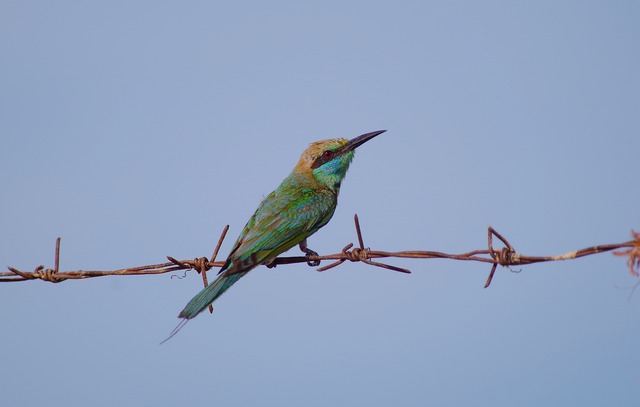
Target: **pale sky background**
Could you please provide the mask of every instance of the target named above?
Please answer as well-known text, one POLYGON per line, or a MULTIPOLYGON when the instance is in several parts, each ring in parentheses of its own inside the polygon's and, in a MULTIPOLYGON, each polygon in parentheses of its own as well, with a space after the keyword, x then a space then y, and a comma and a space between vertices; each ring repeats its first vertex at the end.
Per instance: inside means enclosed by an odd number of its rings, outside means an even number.
MULTIPOLYGON (((359 149, 344 185, 333 221, 309 240, 309 247, 323 254, 334 253, 355 239, 352 214, 360 215, 366 246, 382 250, 416 249, 461 252, 486 247, 486 226, 493 225, 524 255, 552 255, 593 245, 629 241, 631 229, 640 230, 640 3, 635 1, 568 1, 316 2, 136 2, 0 1, 0 265, 30 270, 40 264, 52 267, 55 237, 62 236, 61 268, 104 270, 162 262, 167 255, 179 258, 209 256, 225 223, 231 228, 220 254, 223 258, 261 199, 286 176, 310 141, 335 137, 352 137, 381 128, 389 131, 359 149)), ((184 280, 163 276, 113 277, 53 284, 39 281, 0 284, 1 332, 0 405, 8 406, 640 406, 640 293, 630 297, 631 278, 623 258, 603 254, 574 261, 498 270, 491 288, 483 289, 489 265, 448 261, 389 260, 414 272, 408 276, 352 262, 322 274, 304 265, 256 269, 217 301, 214 315, 200 315, 164 346, 157 345, 178 323, 177 314, 201 286, 200 276, 192 270, 184 280)))

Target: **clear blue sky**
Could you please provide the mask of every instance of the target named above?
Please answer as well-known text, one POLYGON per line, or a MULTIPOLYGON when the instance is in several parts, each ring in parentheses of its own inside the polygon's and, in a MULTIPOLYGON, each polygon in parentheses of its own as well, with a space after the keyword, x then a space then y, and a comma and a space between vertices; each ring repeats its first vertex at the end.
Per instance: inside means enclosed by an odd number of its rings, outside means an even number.
MULTIPOLYGON (((52 265, 55 237, 62 236, 61 268, 105 270, 161 262, 168 255, 178 258, 209 256, 225 223, 232 226, 220 256, 226 256, 235 237, 262 198, 287 175, 308 143, 319 139, 354 136, 381 128, 389 131, 360 148, 348 175, 334 219, 308 242, 319 253, 335 253, 354 238, 352 214, 360 214, 366 245, 379 250, 423 249, 456 252, 484 248, 489 223, 505 235, 522 254, 555 255, 595 244, 623 242, 640 226, 639 158, 640 144, 640 3, 632 1, 323 2, 308 6, 299 2, 67 2, 1 1, 0 6, 0 265, 32 270, 38 264, 52 265)), ((451 261, 391 261, 415 272, 407 276, 354 263, 320 274, 303 265, 254 270, 219 300, 214 316, 200 315, 167 344, 158 345, 178 322, 176 315, 201 286, 200 276, 190 271, 183 280, 168 276, 116 277, 62 283, 26 282, 0 285, 2 367, 0 404, 10 406, 212 406, 568 406, 640 406, 640 298, 625 288, 639 281, 629 276, 624 259, 605 254, 575 261, 524 267, 519 274, 500 268, 490 289, 482 289, 489 266, 451 261)))

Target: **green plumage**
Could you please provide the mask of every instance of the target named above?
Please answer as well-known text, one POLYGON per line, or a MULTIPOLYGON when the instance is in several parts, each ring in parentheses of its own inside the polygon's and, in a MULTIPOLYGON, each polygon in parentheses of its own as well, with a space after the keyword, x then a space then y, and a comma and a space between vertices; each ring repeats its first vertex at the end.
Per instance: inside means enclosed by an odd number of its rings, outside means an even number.
POLYGON ((282 183, 262 201, 243 229, 216 280, 195 296, 186 306, 178 316, 184 319, 173 332, 169 338, 175 334, 188 320, 194 318, 227 290, 232 285, 256 266, 269 263, 279 255, 297 245, 309 256, 316 253, 306 248, 306 239, 328 223, 335 211, 341 183, 353 158, 355 148, 385 131, 377 131, 360 136, 351 140, 341 139, 325 140, 313 143, 302 155, 292 173, 284 179, 282 183))
POLYGON ((193 318, 227 290, 235 282, 256 266, 269 262, 282 253, 297 245, 326 224, 331 218, 335 210, 337 201, 337 193, 316 183, 306 175, 292 173, 283 181, 279 187, 264 199, 246 225, 237 240, 216 281, 201 291, 185 308, 180 314, 179 318, 193 318))

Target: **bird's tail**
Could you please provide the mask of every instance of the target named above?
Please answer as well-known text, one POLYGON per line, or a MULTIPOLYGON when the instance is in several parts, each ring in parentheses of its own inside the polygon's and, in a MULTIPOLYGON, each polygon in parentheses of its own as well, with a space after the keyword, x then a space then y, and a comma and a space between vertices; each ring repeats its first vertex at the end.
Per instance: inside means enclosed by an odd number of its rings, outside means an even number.
POLYGON ((185 319, 191 319, 195 317, 226 291, 230 287, 248 272, 240 272, 228 276, 224 274, 220 274, 214 282, 203 289, 194 297, 191 300, 181 312, 178 317, 185 319))
POLYGON ((191 319, 195 317, 210 305, 214 301, 219 297, 233 284, 242 277, 248 273, 248 271, 227 275, 221 273, 214 282, 203 289, 194 297, 180 313, 178 317, 183 319, 167 338, 159 344, 162 344, 170 339, 191 319))

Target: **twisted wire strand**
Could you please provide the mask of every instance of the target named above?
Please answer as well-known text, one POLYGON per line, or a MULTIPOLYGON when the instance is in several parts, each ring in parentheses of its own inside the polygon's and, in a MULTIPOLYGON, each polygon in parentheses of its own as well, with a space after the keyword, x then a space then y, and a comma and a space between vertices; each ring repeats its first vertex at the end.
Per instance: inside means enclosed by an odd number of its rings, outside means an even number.
MULTIPOLYGON (((354 247, 353 243, 346 244, 340 253, 327 255, 278 257, 266 266, 271 267, 288 264, 305 263, 311 261, 333 261, 329 264, 315 269, 321 272, 337 267, 346 261, 362 263, 394 271, 409 274, 410 270, 380 262, 372 259, 392 258, 432 259, 437 258, 488 263, 492 266, 484 288, 490 285, 498 265, 505 267, 543 262, 566 260, 612 251, 614 255, 628 258, 627 263, 630 274, 637 278, 640 274, 640 233, 632 231, 632 240, 622 243, 593 246, 555 256, 528 256, 518 253, 507 239, 489 225, 488 229, 486 250, 476 250, 459 254, 451 254, 434 251, 406 251, 392 252, 375 250, 365 247, 358 217, 356 213, 354 220, 359 247, 354 247), (502 247, 494 248, 494 239, 499 240, 502 247)), ((12 267, 8 267, 9 272, 0 272, 0 282, 15 282, 31 280, 39 280, 56 283, 72 279, 81 279, 113 275, 153 275, 193 269, 202 274, 203 284, 207 286, 207 271, 215 267, 222 267, 224 262, 215 260, 229 227, 227 224, 222 232, 210 259, 202 257, 181 261, 167 255, 169 262, 107 271, 87 271, 83 270, 67 271, 59 271, 60 245, 60 238, 57 238, 54 262, 54 268, 46 268, 42 265, 38 266, 32 271, 22 271, 12 267)))

